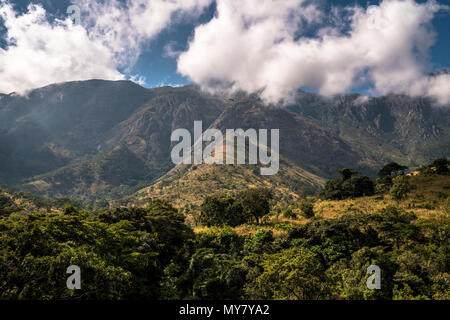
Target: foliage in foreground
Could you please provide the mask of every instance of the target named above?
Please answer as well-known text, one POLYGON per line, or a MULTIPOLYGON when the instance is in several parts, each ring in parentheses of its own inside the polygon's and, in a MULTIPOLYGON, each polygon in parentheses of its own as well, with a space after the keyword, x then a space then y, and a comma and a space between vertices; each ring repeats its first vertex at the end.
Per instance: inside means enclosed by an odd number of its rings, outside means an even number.
POLYGON ((314 218, 304 225, 295 227, 279 237, 274 237, 272 231, 262 229, 251 235, 238 235, 233 228, 210 228, 196 235, 184 223, 184 217, 165 201, 153 201, 146 209, 110 209, 94 215, 68 208, 62 214, 12 214, 0 219, 0 299, 266 299, 450 299, 450 248, 449 244, 450 218, 419 220, 415 215, 390 206, 377 213, 365 215, 347 214, 338 219, 331 220, 314 218), (366 289, 367 267, 374 264, 380 266, 382 273, 382 289, 373 291, 366 289), (67 267, 74 264, 82 269, 82 289, 73 291, 66 289, 67 267))
MULTIPOLYGON (((73 206, 67 206, 61 213, 26 213, 16 208, 11 198, 4 195, 0 198, 0 299, 345 299, 450 299, 450 234, 449 197, 440 192, 442 215, 422 218, 397 206, 386 206, 377 212, 353 213, 343 212, 335 219, 326 219, 316 215, 313 204, 305 201, 299 208, 305 220, 304 224, 283 228, 284 232, 275 236, 273 231, 259 225, 271 210, 272 196, 267 189, 254 189, 240 193, 235 197, 207 198, 201 209, 200 222, 208 227, 195 234, 185 223, 185 216, 167 202, 158 200, 151 201, 146 208, 128 208, 106 209, 93 213, 78 210, 73 206), (73 291, 66 289, 67 269, 71 264, 81 267, 82 289, 73 291), (369 290, 366 285, 367 269, 371 264, 381 267, 381 290, 369 290), (255 222, 256 232, 242 235, 232 227, 255 222)), ((346 193, 336 197, 356 197, 355 186, 370 193, 374 192, 375 183, 349 169, 342 169, 342 178, 330 182, 324 190, 332 195, 334 191, 346 193)), ((411 187, 405 177, 384 176, 377 181, 376 188, 390 194, 398 202, 408 197, 411 187)), ((435 163, 428 175, 447 174, 439 161, 435 163)), ((296 218, 293 210, 289 208, 283 213, 288 218, 296 218)))
POLYGON ((162 201, 152 202, 147 209, 112 210, 97 217, 68 208, 61 214, 13 214, 0 220, 0 298, 5 299, 85 299, 160 298, 160 281, 163 270, 170 261, 183 258, 194 236, 192 231, 184 223, 184 217, 174 208, 162 201), (82 290, 69 291, 66 287, 66 268, 71 265, 78 265, 82 271, 82 290))

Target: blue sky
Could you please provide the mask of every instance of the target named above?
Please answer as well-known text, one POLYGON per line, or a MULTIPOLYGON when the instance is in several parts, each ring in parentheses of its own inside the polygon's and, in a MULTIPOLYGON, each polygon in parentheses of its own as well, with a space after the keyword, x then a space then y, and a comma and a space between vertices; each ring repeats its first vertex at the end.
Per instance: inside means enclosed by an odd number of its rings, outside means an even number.
MULTIPOLYGON (((204 10, 202 15, 193 17, 170 24, 140 46, 142 50, 135 64, 117 67, 119 72, 128 76, 137 75, 145 78, 145 87, 155 87, 165 85, 185 85, 191 82, 188 77, 177 73, 177 57, 171 57, 166 54, 166 48, 169 44, 179 52, 188 50, 188 43, 193 37, 195 28, 202 24, 208 23, 214 16, 216 12, 216 4, 212 3, 204 10)), ((428 72, 450 67, 450 12, 440 11, 434 15, 432 23, 437 35, 437 40, 430 50, 430 64, 425 67, 428 72)), ((50 16, 62 18, 67 16, 66 9, 73 1, 61 0, 38 0, 32 2, 42 5, 50 16)), ((319 0, 314 2, 324 12, 331 15, 329 10, 331 6, 343 8, 349 6, 358 5, 366 8, 371 5, 378 5, 381 1, 335 1, 319 0)), ((358 85, 353 85, 346 91, 353 92, 368 93, 373 84, 369 81, 358 85)), ((10 1, 18 13, 24 13, 30 1, 10 1)), ((0 31, 0 46, 6 48, 4 27, 0 31)), ((439 0, 439 4, 450 4, 450 0, 439 0)), ((200 77, 193 74, 192 78, 208 81, 200 77)), ((317 30, 308 30, 312 35, 317 30)), ((189 65, 187 75, 193 67, 189 65)), ((427 2, 417 0, 417 4, 427 2)), ((229 81, 236 81, 232 76, 229 81)), ((327 22, 321 24, 321 28, 327 22)))

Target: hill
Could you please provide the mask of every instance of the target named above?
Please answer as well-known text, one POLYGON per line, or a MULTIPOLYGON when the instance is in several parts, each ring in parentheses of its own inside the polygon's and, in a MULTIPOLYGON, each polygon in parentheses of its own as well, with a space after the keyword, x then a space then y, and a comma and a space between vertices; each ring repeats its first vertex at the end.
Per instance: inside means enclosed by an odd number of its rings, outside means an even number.
POLYGON ((221 194, 222 195, 232 195, 249 188, 265 187, 272 190, 276 200, 285 203, 295 201, 307 195, 317 192, 325 183, 324 179, 305 170, 286 160, 281 159, 280 164, 280 171, 278 175, 262 177, 258 166, 246 165, 195 165, 189 166, 181 165, 164 176, 151 186, 143 189, 118 203, 127 203, 139 206, 143 205, 152 199, 165 199, 179 207, 192 208, 198 207, 203 201, 206 196, 221 194))

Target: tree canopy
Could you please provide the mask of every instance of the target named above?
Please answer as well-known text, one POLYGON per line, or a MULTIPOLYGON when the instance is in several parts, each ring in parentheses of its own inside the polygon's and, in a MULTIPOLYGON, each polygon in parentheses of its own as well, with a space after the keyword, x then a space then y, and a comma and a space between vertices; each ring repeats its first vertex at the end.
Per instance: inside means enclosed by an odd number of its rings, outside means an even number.
POLYGON ((403 174, 406 169, 407 171, 408 167, 407 166, 403 166, 398 164, 394 162, 393 162, 384 166, 378 173, 380 177, 392 176, 394 175, 395 176, 401 173, 403 174))

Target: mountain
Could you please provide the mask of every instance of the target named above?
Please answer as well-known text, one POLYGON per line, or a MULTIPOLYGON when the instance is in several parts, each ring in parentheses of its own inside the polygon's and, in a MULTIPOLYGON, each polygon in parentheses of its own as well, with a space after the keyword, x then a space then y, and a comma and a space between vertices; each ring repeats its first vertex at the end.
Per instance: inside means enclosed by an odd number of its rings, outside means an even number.
POLYGON ((424 164, 435 158, 446 157, 450 154, 450 108, 436 106, 429 98, 416 98, 398 95, 392 95, 376 98, 369 98, 356 95, 347 95, 329 99, 308 93, 301 93, 294 104, 287 108, 292 111, 309 119, 319 125, 326 128, 348 144, 362 156, 359 162, 360 168, 368 168, 364 171, 371 174, 373 169, 392 160, 412 167, 424 164))
POLYGON ((180 88, 173 88, 167 87, 148 90, 155 95, 126 120, 117 125, 112 131, 111 129, 106 137, 107 145, 114 146, 118 144, 125 144, 134 152, 153 166, 162 170, 161 172, 165 173, 173 166, 170 157, 172 146, 170 140, 172 132, 177 129, 182 128, 193 130, 194 121, 199 120, 203 121, 204 125, 208 126, 219 116, 226 106, 226 102, 222 99, 202 93, 197 89, 190 86, 180 88))
POLYGON ((181 165, 164 176, 151 186, 143 189, 122 203, 140 205, 153 198, 163 197, 180 206, 198 205, 206 194, 217 191, 226 194, 233 194, 249 187, 269 187, 274 191, 276 199, 287 201, 301 197, 305 193, 313 193, 323 186, 325 179, 333 177, 337 168, 350 167, 357 168, 360 172, 375 176, 377 171, 385 164, 394 160, 412 166, 416 166, 438 157, 445 157, 450 154, 448 134, 449 114, 448 109, 436 108, 431 101, 400 96, 392 96, 360 101, 362 96, 350 95, 329 99, 300 91, 295 103, 285 108, 278 106, 267 106, 256 96, 244 97, 227 108, 211 126, 224 132, 228 128, 256 129, 273 128, 280 128, 280 152, 282 156, 279 174, 274 177, 261 177, 255 166, 189 166, 181 165))
POLYGON ((127 203, 138 203, 157 196, 174 199, 180 194, 184 200, 179 204, 196 203, 207 193, 234 192, 245 186, 270 186, 279 191, 278 197, 299 197, 303 191, 313 192, 322 186, 325 180, 334 176, 337 168, 350 167, 373 176, 383 164, 393 161, 409 166, 416 166, 450 154, 450 108, 436 107, 430 99, 393 95, 371 99, 358 95, 342 95, 330 98, 299 91, 294 101, 286 106, 265 104, 257 95, 236 95, 233 99, 207 94, 195 86, 146 89, 130 81, 115 81, 92 80, 57 84, 30 91, 25 96, 16 94, 0 95, 0 184, 50 197, 72 197, 84 201, 115 200, 122 199, 127 203), (170 140, 171 133, 180 127, 192 131, 195 120, 203 120, 203 128, 232 129, 280 129, 280 144, 281 164, 279 176, 261 177, 254 166, 173 166, 169 154, 174 144, 170 140))
POLYGON ((277 106, 268 106, 255 96, 249 98, 245 98, 226 109, 212 126, 224 132, 228 128, 241 128, 245 130, 250 128, 259 129, 280 129, 280 153, 289 160, 301 167, 321 176, 330 176, 333 172, 335 167, 342 167, 351 166, 358 162, 359 156, 352 148, 352 146, 344 141, 332 132, 307 118, 288 109, 277 106))
POLYGON ((0 183, 52 197, 59 196, 69 196, 84 200, 100 196, 110 198, 120 197, 135 191, 164 174, 173 167, 170 158, 171 145, 170 138, 172 131, 178 128, 191 128, 195 120, 202 120, 207 126, 218 117, 224 108, 224 100, 204 94, 192 87, 145 89, 129 81, 120 81, 116 82, 96 80, 82 82, 73 82, 54 85, 31 91, 26 97, 15 94, 5 95, 0 102, 0 183))
POLYGON ((72 162, 81 159, 85 159, 98 153, 98 149, 103 146, 107 132, 116 125, 125 120, 152 96, 151 92, 129 81, 111 82, 96 80, 81 82, 75 82, 53 85, 31 91, 25 96, 10 94, 0 99, 0 134, 1 150, 0 165, 2 169, 0 173, 0 180, 9 184, 18 182, 25 178, 55 170, 72 162))
POLYGON ((43 194, 53 197, 63 197, 68 196, 83 200, 89 200, 91 194, 97 195, 101 194, 105 198, 112 199, 125 196, 130 193, 150 183, 158 173, 150 167, 140 158, 128 148, 124 145, 118 145, 112 149, 101 153, 88 160, 66 166, 42 175, 36 176, 23 183, 20 189, 37 194, 43 194))

